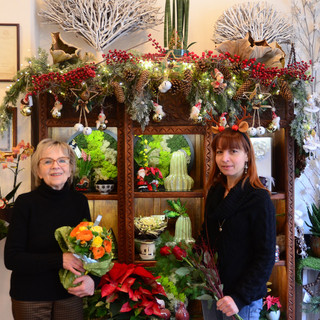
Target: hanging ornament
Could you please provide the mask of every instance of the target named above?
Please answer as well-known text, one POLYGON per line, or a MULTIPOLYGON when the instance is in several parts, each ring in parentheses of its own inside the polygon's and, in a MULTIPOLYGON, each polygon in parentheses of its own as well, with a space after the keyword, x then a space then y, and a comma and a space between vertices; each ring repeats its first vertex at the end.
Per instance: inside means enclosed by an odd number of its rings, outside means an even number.
POLYGON ((84 135, 90 135, 92 133, 92 129, 89 127, 84 127, 82 132, 83 132, 84 135))
POLYGON ((227 84, 222 81, 224 81, 224 77, 222 73, 216 68, 214 70, 215 74, 214 75, 211 71, 211 75, 214 80, 211 84, 215 92, 222 92, 227 86, 227 84))
POLYGON ((191 108, 190 119, 191 119, 196 123, 201 123, 203 119, 201 114, 200 113, 201 109, 201 105, 202 101, 200 98, 197 103, 191 108))
POLYGON ((159 86, 158 89, 161 93, 165 93, 171 89, 172 85, 172 83, 168 80, 163 81, 159 86))
POLYGON ((21 114, 25 116, 30 116, 32 112, 33 101, 32 96, 30 93, 27 93, 25 97, 21 100, 20 111, 21 114))
POLYGON ((54 106, 51 111, 52 117, 56 119, 60 119, 61 117, 61 110, 63 107, 62 103, 57 99, 56 98, 56 102, 55 100, 54 106))
POLYGON ((249 135, 253 137, 257 135, 257 129, 254 127, 249 127, 247 132, 248 132, 249 135))
POLYGON ((259 136, 263 136, 265 134, 266 130, 263 126, 259 126, 258 128, 257 126, 257 135, 259 136))
POLYGON ((26 117, 31 115, 32 111, 31 107, 27 106, 23 106, 21 110, 20 109, 20 113, 24 116, 26 116, 26 117))
POLYGON ((267 128, 267 131, 271 133, 276 132, 274 131, 280 130, 280 117, 276 115, 274 106, 272 109, 272 119, 271 124, 270 122, 267 128))
POLYGON ((265 129, 262 125, 261 127, 260 121, 259 108, 258 106, 253 106, 253 111, 254 109, 253 115, 252 128, 251 126, 248 130, 248 134, 251 136, 256 136, 256 135, 260 136, 264 135, 266 130, 265 129), (255 126, 255 120, 257 116, 258 123, 258 127, 256 129, 255 126))
POLYGON ((106 120, 106 116, 102 108, 101 111, 98 116, 98 120, 96 122, 96 128, 101 131, 107 130, 106 129, 106 125, 108 122, 108 120, 106 120))
POLYGON ((80 132, 82 132, 84 128, 84 126, 80 123, 76 123, 74 126, 75 131, 80 132))
POLYGON ((158 122, 160 122, 163 118, 165 115, 165 113, 163 111, 163 107, 157 103, 153 101, 152 100, 154 110, 153 121, 158 122))

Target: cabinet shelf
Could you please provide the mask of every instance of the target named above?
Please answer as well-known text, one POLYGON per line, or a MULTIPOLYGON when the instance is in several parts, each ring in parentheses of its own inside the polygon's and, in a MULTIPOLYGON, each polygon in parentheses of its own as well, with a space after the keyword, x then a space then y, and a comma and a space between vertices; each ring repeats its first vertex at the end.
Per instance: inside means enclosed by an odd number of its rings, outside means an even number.
POLYGON ((286 198, 286 196, 284 192, 279 192, 275 193, 272 193, 271 198, 273 200, 285 200, 286 198))
POLYGON ((108 194, 103 194, 97 193, 91 192, 93 193, 84 193, 88 200, 118 200, 118 194, 114 193, 108 194))
POLYGON ((204 196, 204 190, 200 189, 196 189, 198 190, 189 191, 177 192, 172 191, 148 192, 134 192, 134 197, 137 198, 203 198, 204 196))

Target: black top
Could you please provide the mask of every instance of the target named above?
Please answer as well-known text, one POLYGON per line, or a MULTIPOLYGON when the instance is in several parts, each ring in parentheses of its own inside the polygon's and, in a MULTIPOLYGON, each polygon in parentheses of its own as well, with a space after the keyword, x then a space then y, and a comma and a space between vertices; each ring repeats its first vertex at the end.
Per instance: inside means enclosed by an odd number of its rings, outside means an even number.
POLYGON ((242 180, 236 186, 232 188, 224 199, 225 188, 221 185, 217 185, 209 190, 206 203, 206 217, 208 236, 210 245, 213 250, 218 253, 218 267, 224 294, 232 297, 240 310, 245 306, 256 300, 263 298, 266 294, 266 284, 271 274, 275 259, 276 231, 275 210, 267 190, 253 188, 247 181, 242 189, 242 180))
POLYGON ((90 213, 87 199, 84 195, 75 191, 70 189, 67 182, 62 190, 55 190, 48 186, 44 182, 35 190, 21 195, 15 200, 14 210, 6 242, 4 258, 6 267, 12 271, 10 293, 11 297, 17 300, 28 301, 50 301, 68 298, 71 296, 63 287, 60 282, 58 273, 59 269, 63 267, 62 252, 54 236, 55 230, 62 226, 75 226, 84 219, 91 221, 90 213))

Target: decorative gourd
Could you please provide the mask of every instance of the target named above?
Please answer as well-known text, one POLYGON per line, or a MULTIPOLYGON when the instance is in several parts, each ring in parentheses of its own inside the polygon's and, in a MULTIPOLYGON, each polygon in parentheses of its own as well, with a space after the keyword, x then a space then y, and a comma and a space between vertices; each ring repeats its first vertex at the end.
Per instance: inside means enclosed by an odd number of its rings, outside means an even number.
POLYGON ((167 191, 190 191, 194 184, 194 180, 188 175, 187 170, 187 164, 186 157, 184 151, 180 151, 173 152, 172 157, 170 163, 170 174, 165 178, 164 182, 164 186, 167 191))
POLYGON ((174 241, 177 243, 183 240, 187 243, 194 243, 195 241, 193 237, 192 239, 192 229, 190 217, 187 215, 181 215, 177 220, 175 226, 175 232, 174 241))

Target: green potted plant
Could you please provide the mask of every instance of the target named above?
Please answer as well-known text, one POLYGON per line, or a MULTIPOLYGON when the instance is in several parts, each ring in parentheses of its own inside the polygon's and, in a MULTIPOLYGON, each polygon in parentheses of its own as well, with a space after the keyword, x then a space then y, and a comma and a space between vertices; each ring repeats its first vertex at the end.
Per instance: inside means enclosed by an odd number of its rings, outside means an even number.
POLYGON ((164 33, 164 47, 170 49, 168 50, 173 50, 175 56, 183 56, 183 54, 187 52, 187 50, 194 42, 188 45, 188 38, 189 16, 189 0, 166 0, 165 7, 164 33))
POLYGON ((317 204, 312 203, 311 208, 307 206, 308 217, 309 215, 310 224, 306 222, 306 224, 310 229, 311 235, 312 233, 311 242, 311 248, 312 252, 316 257, 320 257, 320 206, 315 205, 317 204))

